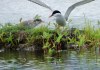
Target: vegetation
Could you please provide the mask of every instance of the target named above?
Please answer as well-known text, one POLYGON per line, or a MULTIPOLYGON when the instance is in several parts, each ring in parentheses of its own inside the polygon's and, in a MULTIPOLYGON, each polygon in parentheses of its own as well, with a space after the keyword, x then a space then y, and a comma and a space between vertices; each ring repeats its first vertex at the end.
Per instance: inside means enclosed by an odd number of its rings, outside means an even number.
MULTIPOLYGON (((10 23, 4 24, 6 25, 1 25, 0 30, 0 47, 5 49, 6 50, 26 50, 24 49, 35 51, 41 50, 42 51, 46 54, 52 55, 52 56, 58 53, 62 50, 67 50, 72 49, 80 51, 83 49, 90 50, 92 49, 100 46, 100 28, 95 29, 91 24, 90 22, 85 22, 86 26, 81 30, 74 28, 69 29, 67 25, 67 27, 64 28, 66 29, 61 30, 60 28, 56 28, 52 30, 47 27, 48 26, 43 26, 36 28, 29 27, 18 24, 14 24, 14 25, 10 23)), ((98 20, 98 24, 99 26, 99 22, 98 20)))

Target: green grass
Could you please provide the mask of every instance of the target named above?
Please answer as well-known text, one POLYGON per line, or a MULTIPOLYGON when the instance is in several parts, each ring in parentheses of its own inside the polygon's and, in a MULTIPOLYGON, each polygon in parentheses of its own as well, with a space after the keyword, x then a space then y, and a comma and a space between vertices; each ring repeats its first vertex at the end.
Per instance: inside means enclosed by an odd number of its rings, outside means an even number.
MULTIPOLYGON (((68 25, 65 30, 62 31, 61 29, 57 29, 57 28, 53 30, 52 30, 45 26, 43 26, 36 28, 26 27, 18 24, 14 24, 14 25, 10 23, 3 25, 1 25, 0 30, 0 44, 2 44, 3 48, 7 48, 9 47, 10 49, 22 47, 18 45, 22 44, 26 44, 28 45, 24 47, 30 46, 28 47, 33 46, 34 46, 35 49, 40 49, 44 51, 44 53, 51 55, 54 54, 58 53, 60 49, 61 50, 68 49, 68 45, 70 49, 70 45, 72 44, 75 45, 79 45, 76 47, 77 46, 73 46, 75 50, 75 48, 79 48, 81 49, 85 47, 83 46, 87 46, 85 48, 91 49, 91 48, 95 47, 99 47, 100 45, 100 28, 96 29, 95 30, 93 26, 92 26, 90 22, 85 22, 86 25, 83 30, 75 29, 71 32, 70 31, 68 25)), ((99 20, 98 23, 99 25, 99 20)))

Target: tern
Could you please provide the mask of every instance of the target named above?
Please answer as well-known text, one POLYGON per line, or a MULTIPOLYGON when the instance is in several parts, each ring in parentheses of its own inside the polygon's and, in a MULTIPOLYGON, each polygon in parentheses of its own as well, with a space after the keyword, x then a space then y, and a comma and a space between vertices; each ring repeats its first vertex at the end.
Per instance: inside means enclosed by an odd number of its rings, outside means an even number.
POLYGON ((42 24, 43 21, 41 19, 37 18, 33 20, 30 20, 22 21, 22 18, 20 18, 20 24, 26 27, 35 27, 40 24, 42 24))
POLYGON ((27 0, 29 1, 39 5, 48 9, 52 11, 52 15, 50 17, 54 16, 56 19, 56 23, 60 26, 65 26, 66 25, 66 21, 67 21, 70 14, 76 7, 89 3, 95 0, 84 0, 76 3, 70 6, 67 10, 64 16, 63 16, 59 10, 54 10, 43 2, 39 0, 27 0))

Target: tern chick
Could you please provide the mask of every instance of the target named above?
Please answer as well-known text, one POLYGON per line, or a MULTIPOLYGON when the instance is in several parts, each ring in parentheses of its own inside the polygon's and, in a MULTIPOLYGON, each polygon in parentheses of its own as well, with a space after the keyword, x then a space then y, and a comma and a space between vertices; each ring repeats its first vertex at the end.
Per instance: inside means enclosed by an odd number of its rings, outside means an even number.
POLYGON ((36 19, 32 20, 22 21, 22 17, 20 20, 20 24, 24 26, 31 27, 35 27, 42 23, 43 21, 40 19, 36 19))

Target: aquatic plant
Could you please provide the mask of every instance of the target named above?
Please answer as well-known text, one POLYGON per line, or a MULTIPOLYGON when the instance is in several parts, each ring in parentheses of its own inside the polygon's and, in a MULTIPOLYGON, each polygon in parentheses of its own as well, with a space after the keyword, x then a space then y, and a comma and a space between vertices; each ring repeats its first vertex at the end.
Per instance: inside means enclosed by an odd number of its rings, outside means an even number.
MULTIPOLYGON (((81 30, 76 28, 73 28, 69 29, 69 26, 66 26, 66 28, 62 30, 59 28, 56 28, 58 26, 54 25, 56 29, 49 29, 48 26, 42 26, 34 28, 30 27, 26 27, 22 25, 18 24, 14 24, 8 23, 4 25, 1 25, 0 28, 0 45, 2 45, 2 48, 14 50, 12 49, 18 49, 16 50, 20 49, 22 50, 23 48, 27 48, 29 47, 34 48, 34 51, 40 50, 44 51, 45 54, 49 54, 50 56, 54 56, 54 55, 59 53, 62 49, 63 50, 75 49, 80 51, 79 49, 85 48, 89 49, 91 48, 95 48, 100 46, 100 28, 95 29, 91 24, 91 23, 89 20, 88 22, 84 22, 86 23, 85 27, 81 30)), ((99 20, 98 23, 99 25, 99 20)))

